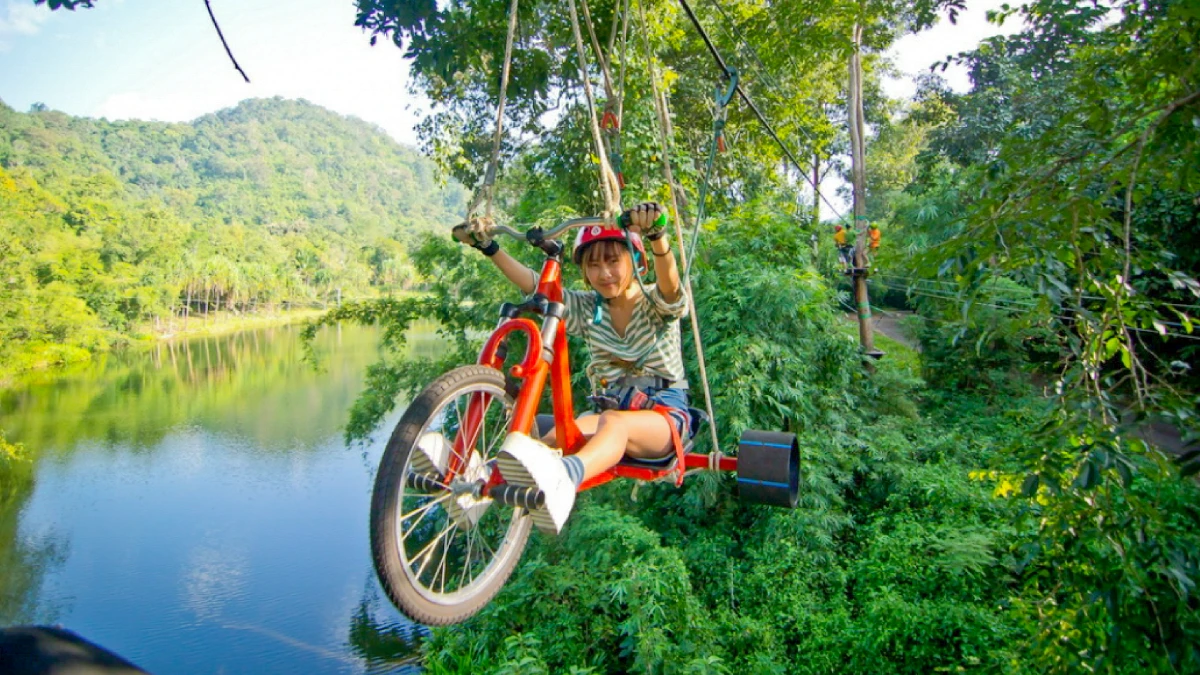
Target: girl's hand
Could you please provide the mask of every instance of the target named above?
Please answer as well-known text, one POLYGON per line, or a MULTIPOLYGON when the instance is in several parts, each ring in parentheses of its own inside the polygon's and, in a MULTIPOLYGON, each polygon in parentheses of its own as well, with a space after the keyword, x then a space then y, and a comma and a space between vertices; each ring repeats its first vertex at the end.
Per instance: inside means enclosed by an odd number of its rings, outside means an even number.
POLYGON ((626 210, 620 218, 620 224, 628 230, 652 240, 660 236, 667 222, 666 209, 662 206, 654 202, 645 202, 626 210))
POLYGON ((489 218, 474 218, 455 226, 452 231, 452 236, 460 242, 478 248, 484 248, 490 245, 492 240, 487 234, 487 230, 493 223, 489 218))

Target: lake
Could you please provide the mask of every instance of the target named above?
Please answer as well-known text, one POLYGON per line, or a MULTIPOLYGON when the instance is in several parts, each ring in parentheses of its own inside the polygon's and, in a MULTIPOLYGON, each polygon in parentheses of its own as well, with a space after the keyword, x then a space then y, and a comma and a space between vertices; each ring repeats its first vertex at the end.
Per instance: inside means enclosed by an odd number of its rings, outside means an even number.
MULTIPOLYGON (((76 371, 51 375, 0 393, 0 428, 36 458, 25 481, 6 476, 0 490, 0 626, 25 623, 59 624, 119 653, 152 673, 417 673, 416 650, 424 630, 401 616, 384 597, 371 566, 368 537, 369 497, 376 464, 401 404, 369 443, 347 448, 342 436, 348 408, 363 386, 366 367, 377 359, 377 331, 357 327, 325 328, 317 340, 321 369, 305 364, 296 325, 220 337, 159 344, 151 350, 105 356, 76 371)), ((428 330, 413 335, 411 348, 436 353, 436 336, 428 330)))

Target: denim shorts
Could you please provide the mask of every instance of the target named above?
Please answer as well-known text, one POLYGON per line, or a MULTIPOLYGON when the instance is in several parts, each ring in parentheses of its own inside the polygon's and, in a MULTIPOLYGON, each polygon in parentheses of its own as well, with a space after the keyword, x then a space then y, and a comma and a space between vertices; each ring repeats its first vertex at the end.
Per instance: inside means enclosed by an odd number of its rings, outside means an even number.
MULTIPOLYGON (((667 388, 659 389, 651 387, 640 390, 656 404, 669 408, 669 415, 674 422, 682 440, 690 439, 695 432, 693 416, 689 406, 688 390, 680 388, 667 388)), ((635 389, 631 387, 622 391, 619 399, 621 403, 619 409, 626 410, 631 409, 631 399, 635 389)))

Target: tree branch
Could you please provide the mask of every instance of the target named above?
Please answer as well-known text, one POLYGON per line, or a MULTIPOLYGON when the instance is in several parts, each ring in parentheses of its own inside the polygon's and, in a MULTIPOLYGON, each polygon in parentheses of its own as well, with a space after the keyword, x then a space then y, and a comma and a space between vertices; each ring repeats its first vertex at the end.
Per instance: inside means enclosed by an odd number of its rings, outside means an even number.
POLYGON ((204 0, 207 11, 225 50, 235 68, 242 76, 247 84, 251 81, 236 60, 231 51, 225 39, 211 8, 210 0, 204 0))

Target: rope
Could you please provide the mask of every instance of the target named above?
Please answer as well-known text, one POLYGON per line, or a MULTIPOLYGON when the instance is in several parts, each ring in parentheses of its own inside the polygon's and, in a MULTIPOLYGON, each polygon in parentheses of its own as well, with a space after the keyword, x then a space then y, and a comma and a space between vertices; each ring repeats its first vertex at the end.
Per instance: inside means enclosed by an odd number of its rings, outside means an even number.
POLYGON ((506 92, 511 70, 511 59, 518 18, 518 0, 511 0, 504 58, 503 62, 495 131, 493 137, 492 154, 483 183, 474 195, 467 211, 467 218, 470 219, 474 214, 481 200, 486 198, 486 217, 491 218, 493 210, 494 187, 500 154, 503 128, 503 118, 506 99, 506 92))
POLYGON ((627 63, 628 34, 629 24, 629 0, 624 0, 622 12, 622 34, 621 43, 620 66, 618 85, 617 114, 618 127, 623 128, 623 113, 627 63))
POLYGON ((607 136, 610 165, 621 189, 625 189, 625 180, 622 167, 623 162, 622 151, 623 106, 625 94, 625 86, 627 66, 628 22, 628 0, 625 0, 624 12, 614 11, 613 22, 610 36, 609 49, 610 56, 614 52, 619 18, 623 16, 622 27, 619 78, 616 91, 609 91, 609 98, 605 103, 604 115, 601 121, 601 128, 607 136))
POLYGON ((611 71, 610 57, 613 52, 619 13, 618 9, 614 7, 613 20, 607 54, 601 51, 597 35, 591 17, 587 0, 580 0, 584 21, 597 61, 600 65, 605 94, 604 112, 600 122, 600 127, 607 141, 605 148, 609 158, 609 164, 616 178, 617 186, 624 190, 625 184, 622 168, 621 141, 621 116, 623 108, 625 63, 622 59, 619 89, 614 89, 611 71))
POLYGON ((683 268, 685 292, 704 396, 712 442, 712 451, 709 456, 709 470, 717 471, 722 454, 720 448, 716 417, 714 411, 711 391, 707 375, 701 335, 691 284, 691 261, 682 254, 684 250, 682 212, 679 196, 670 163, 669 118, 665 100, 658 89, 658 75, 650 48, 648 36, 648 24, 645 17, 644 0, 638 0, 638 6, 643 46, 648 66, 656 111, 659 121, 658 131, 664 176, 669 188, 672 201, 675 236, 683 268))
POLYGON ((586 59, 575 0, 568 0, 572 28, 579 62, 580 76, 588 106, 592 135, 597 151, 600 167, 600 185, 605 201, 605 219, 614 217, 620 213, 620 186, 608 160, 596 111, 596 106, 587 72, 586 59))
POLYGON ((587 0, 580 0, 585 25, 589 34, 591 45, 596 54, 596 58, 601 69, 605 91, 606 99, 610 102, 614 97, 614 92, 612 86, 612 80, 608 61, 601 49, 591 18, 587 0))

